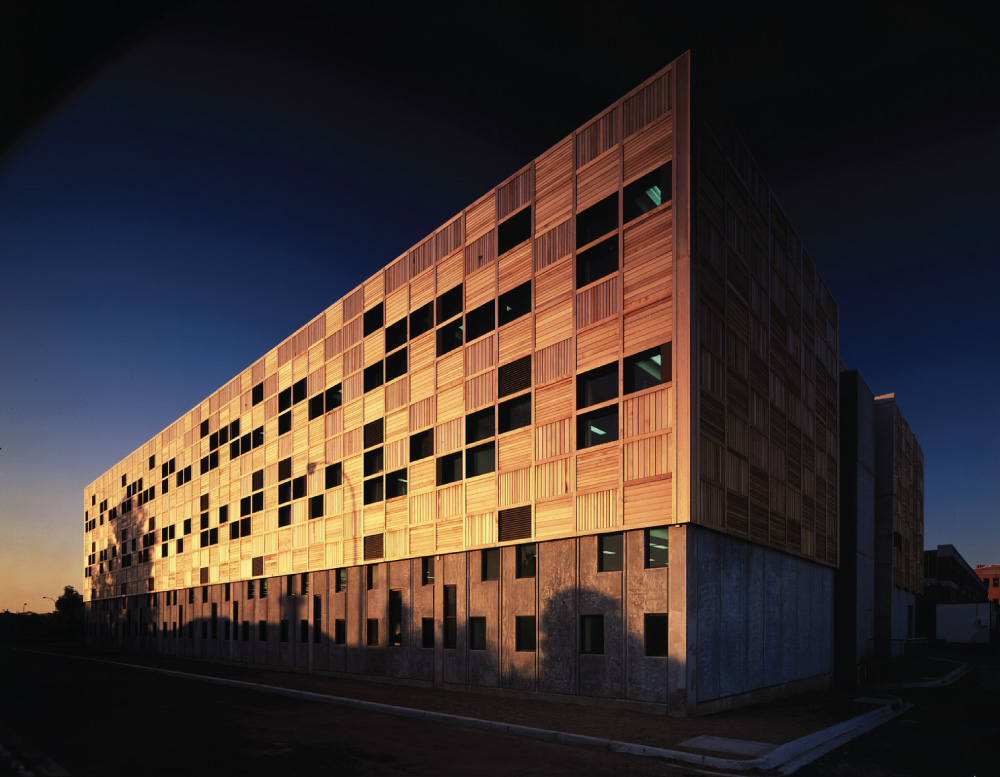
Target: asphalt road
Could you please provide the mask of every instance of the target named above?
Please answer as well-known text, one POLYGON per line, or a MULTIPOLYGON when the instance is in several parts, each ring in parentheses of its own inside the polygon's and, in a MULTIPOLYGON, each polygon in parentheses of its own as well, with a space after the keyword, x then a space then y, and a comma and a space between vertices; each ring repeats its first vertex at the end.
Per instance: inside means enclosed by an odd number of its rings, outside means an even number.
POLYGON ((34 749, 51 758, 76 777, 94 775, 286 775, 321 773, 328 775, 660 775, 683 775, 689 771, 654 759, 587 750, 441 724, 336 707, 248 690, 170 677, 121 666, 78 660, 71 657, 2 649, 0 653, 0 724, 34 749))

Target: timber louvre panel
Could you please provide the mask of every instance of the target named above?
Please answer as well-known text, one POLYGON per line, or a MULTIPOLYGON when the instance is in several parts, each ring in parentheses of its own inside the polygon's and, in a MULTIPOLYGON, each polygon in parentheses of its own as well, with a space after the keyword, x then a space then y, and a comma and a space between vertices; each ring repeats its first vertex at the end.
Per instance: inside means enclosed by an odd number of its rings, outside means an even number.
POLYGON ((530 538, 532 527, 532 509, 530 505, 498 510, 498 526, 499 542, 505 542, 530 538))

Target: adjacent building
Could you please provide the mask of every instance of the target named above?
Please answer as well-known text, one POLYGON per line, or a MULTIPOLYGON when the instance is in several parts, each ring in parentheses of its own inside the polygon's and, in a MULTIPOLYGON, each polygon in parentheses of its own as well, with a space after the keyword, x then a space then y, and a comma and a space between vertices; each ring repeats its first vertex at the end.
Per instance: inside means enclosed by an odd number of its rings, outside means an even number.
POLYGON ((977 565, 974 570, 976 575, 982 580, 987 589, 987 594, 989 601, 1000 604, 1000 565, 995 564, 993 565, 977 565))
MULTIPOLYGON (((833 576, 839 560, 838 308, 737 133, 703 101, 685 54, 394 259, 84 489, 84 566, 89 638, 96 643, 198 657, 494 690, 569 695, 664 707, 673 714, 696 714, 829 684, 832 665, 833 576)), ((877 489, 891 511, 900 500, 898 586, 915 585, 905 553, 920 547, 911 490, 877 489)), ((919 453, 908 436, 886 466, 892 472, 919 453)))

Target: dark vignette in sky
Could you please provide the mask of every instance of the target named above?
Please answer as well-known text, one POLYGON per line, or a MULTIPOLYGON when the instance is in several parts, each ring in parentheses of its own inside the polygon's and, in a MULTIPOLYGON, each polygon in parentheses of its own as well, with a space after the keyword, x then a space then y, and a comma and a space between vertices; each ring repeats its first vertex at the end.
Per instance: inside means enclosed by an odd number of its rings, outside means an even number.
MULTIPOLYGON (((45 590, 78 581, 82 487, 177 418, 335 300, 687 48, 713 94, 733 118, 841 307, 841 360, 860 369, 876 393, 895 392, 926 456, 926 546, 952 541, 972 564, 1000 560, 1000 533, 991 487, 1000 473, 994 441, 1000 429, 991 390, 998 377, 996 185, 1000 171, 1000 66, 989 33, 937 6, 887 3, 822 19, 795 12, 728 11, 609 4, 513 5, 494 19, 472 18, 462 7, 397 12, 299 0, 287 3, 153 3, 145 15, 111 3, 80 12, 23 18, 9 73, 26 78, 3 86, 24 110, 4 127, 8 141, 45 101, 20 85, 44 70, 35 93, 66 94, 4 156, 0 165, 0 449, 0 569, 14 569, 46 552, 55 577, 45 590)), ((0 607, 8 603, 9 579, 0 579, 0 607)))

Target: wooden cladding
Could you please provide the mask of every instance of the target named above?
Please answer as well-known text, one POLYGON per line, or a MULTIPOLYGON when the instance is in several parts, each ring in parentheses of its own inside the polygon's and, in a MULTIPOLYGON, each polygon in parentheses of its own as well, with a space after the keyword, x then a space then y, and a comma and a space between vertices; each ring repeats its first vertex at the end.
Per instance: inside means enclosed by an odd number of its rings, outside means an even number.
POLYGON ((501 366, 498 371, 498 399, 514 394, 531 387, 531 356, 527 355, 501 366))
POLYGON ((643 88, 624 100, 622 109, 623 119, 623 131, 626 138, 672 110, 669 86, 670 74, 668 70, 655 78, 643 88))
POLYGON ((384 557, 384 535, 381 533, 364 536, 364 560, 376 560, 384 557))
POLYGON ((613 108, 587 125, 577 133, 575 141, 576 145, 575 157, 576 167, 580 168, 610 149, 618 143, 618 108, 613 108))
POLYGON ((532 533, 532 509, 530 505, 499 510, 498 515, 498 527, 499 541, 504 542, 530 538, 532 533))

